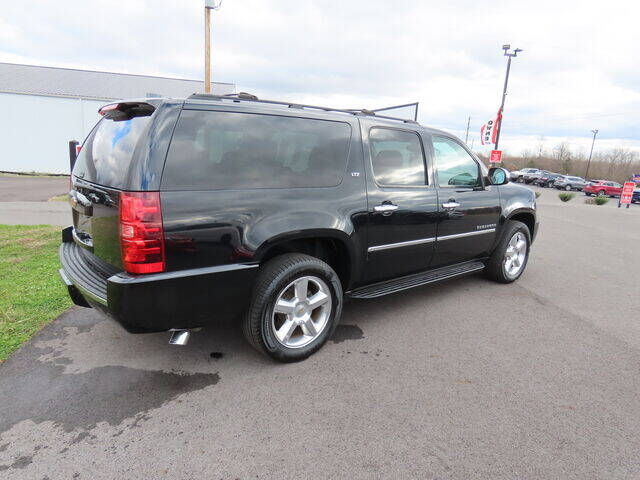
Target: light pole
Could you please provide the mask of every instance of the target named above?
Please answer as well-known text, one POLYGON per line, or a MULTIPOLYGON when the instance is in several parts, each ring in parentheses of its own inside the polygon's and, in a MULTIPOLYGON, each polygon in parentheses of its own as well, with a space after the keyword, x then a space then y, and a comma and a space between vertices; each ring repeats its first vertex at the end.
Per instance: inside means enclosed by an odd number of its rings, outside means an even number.
MULTIPOLYGON (((500 111, 501 117, 504 110, 505 101, 507 93, 507 89, 512 58, 518 56, 516 55, 520 52, 524 50, 517 48, 510 52, 511 46, 507 44, 503 45, 504 55, 508 57, 506 73, 501 104, 500 111)), ((494 149, 498 150, 499 139, 502 127, 502 117, 499 122, 498 129, 496 135, 496 140, 494 149)))
POLYGON ((204 4, 205 12, 205 40, 204 57, 205 64, 204 87, 204 93, 211 93, 211 50, 210 46, 211 38, 211 10, 216 10, 220 8, 222 0, 205 0, 204 4))
POLYGON ((599 130, 595 129, 590 131, 593 133, 593 136, 591 148, 587 166, 585 174, 585 180, 589 179, 588 178, 588 173, 592 157, 592 155, 594 147, 595 140, 599 130))

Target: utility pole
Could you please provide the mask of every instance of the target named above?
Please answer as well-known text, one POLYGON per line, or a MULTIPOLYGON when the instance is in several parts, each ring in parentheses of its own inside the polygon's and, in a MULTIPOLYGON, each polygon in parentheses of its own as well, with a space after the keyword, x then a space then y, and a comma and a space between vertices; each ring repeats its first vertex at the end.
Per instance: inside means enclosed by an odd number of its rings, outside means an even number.
POLYGON ((587 166, 585 174, 585 180, 589 179, 588 178, 588 173, 592 157, 592 155, 594 147, 595 140, 599 130, 595 129, 590 131, 593 133, 593 136, 591 148, 587 166))
MULTIPOLYGON (((501 105, 500 110, 501 116, 505 108, 504 107, 507 93, 507 89, 512 58, 517 56, 517 54, 523 50, 518 48, 514 49, 511 53, 509 51, 512 47, 508 44, 503 45, 504 55, 508 57, 506 73, 504 85, 501 105)), ((502 120, 501 118, 496 135, 496 140, 494 148, 496 150, 498 150, 499 139, 502 127, 502 120)))
POLYGON ((211 93, 211 83, 212 79, 211 72, 211 49, 210 45, 211 41, 211 10, 216 10, 220 8, 222 0, 205 0, 204 4, 205 12, 205 29, 204 66, 205 71, 204 76, 204 93, 211 93))
POLYGON ((466 145, 468 143, 468 139, 470 124, 471 117, 469 115, 467 125, 466 131, 465 142, 466 145))

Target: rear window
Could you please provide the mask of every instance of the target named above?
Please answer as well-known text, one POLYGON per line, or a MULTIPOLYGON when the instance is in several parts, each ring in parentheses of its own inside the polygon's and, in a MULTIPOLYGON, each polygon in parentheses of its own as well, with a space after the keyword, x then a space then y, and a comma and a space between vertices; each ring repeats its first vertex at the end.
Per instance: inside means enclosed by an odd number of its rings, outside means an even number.
POLYGON ((185 190, 282 188, 307 187, 327 187, 339 185, 344 175, 352 130, 349 124, 340 122, 270 115, 188 110, 184 110, 181 114, 170 145, 162 180, 162 189, 185 190))
POLYGON ((578 181, 578 182, 582 181, 582 179, 578 177, 567 177, 572 181, 578 181))
POLYGON ((123 188, 126 183, 128 171, 136 145, 151 118, 150 116, 144 116, 122 121, 116 121, 104 118, 99 122, 87 138, 77 158, 73 172, 75 176, 94 183, 115 188, 123 188))

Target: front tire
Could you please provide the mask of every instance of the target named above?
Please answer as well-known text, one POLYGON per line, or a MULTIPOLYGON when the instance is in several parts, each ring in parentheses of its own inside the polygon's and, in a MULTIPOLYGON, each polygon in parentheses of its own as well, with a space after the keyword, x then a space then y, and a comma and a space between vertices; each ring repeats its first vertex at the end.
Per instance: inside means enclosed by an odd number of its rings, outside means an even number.
POLYGON ((255 285, 250 306, 243 323, 243 331, 250 344, 259 351, 281 362, 293 362, 302 360, 314 353, 330 338, 340 320, 343 301, 343 294, 340 279, 331 267, 317 258, 302 254, 287 254, 273 258, 261 267, 255 285))
POLYGON ((571 185, 567 185, 565 188, 566 191, 571 191, 572 189, 571 185))
POLYGON ((518 279, 523 273, 527 263, 528 259, 531 241, 531 235, 527 226, 522 222, 510 220, 505 224, 503 236, 486 264, 485 274, 489 278, 500 283, 510 283, 518 279))

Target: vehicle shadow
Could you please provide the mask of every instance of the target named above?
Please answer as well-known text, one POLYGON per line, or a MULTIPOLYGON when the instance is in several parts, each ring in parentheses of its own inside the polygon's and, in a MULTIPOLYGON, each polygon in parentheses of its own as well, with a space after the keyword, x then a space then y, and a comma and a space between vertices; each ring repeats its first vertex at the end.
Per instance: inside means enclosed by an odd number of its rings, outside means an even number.
MULTIPOLYGON (((402 321, 402 317, 410 315, 418 309, 423 308, 425 304, 436 299, 440 301, 455 301, 461 290, 472 288, 495 288, 495 283, 487 281, 480 275, 473 275, 463 278, 455 279, 437 284, 420 286, 400 292, 369 300, 347 299, 343 307, 342 319, 328 343, 339 343, 364 339, 373 331, 389 322, 402 321)), ((248 343, 243 335, 239 319, 212 324, 193 334, 189 343, 190 348, 199 352, 208 352, 210 358, 219 359, 231 356, 237 361, 253 361, 265 364, 275 364, 277 363, 255 351, 248 343)), ((168 338, 167 334, 157 334, 166 342, 168 338)))
MULTIPOLYGON (((216 322, 191 334, 188 344, 184 346, 172 346, 168 344, 169 332, 135 335, 127 333, 118 325, 92 310, 76 307, 69 310, 35 337, 32 342, 38 346, 40 361, 47 363, 59 363, 65 359, 67 372, 82 371, 107 365, 117 365, 146 370, 181 371, 186 373, 197 372, 214 372, 221 368, 236 370, 247 366, 270 367, 279 368, 280 364, 254 350, 244 338, 239 319, 216 322)), ((342 344, 350 346, 356 342, 385 342, 375 338, 384 334, 392 322, 402 322, 416 315, 423 315, 425 304, 458 301, 460 292, 470 289, 483 289, 495 288, 495 284, 485 281, 479 274, 438 284, 418 287, 386 296, 368 300, 348 300, 344 303, 342 320, 327 345, 310 359, 313 364, 326 355, 335 355, 330 345, 342 344)))

